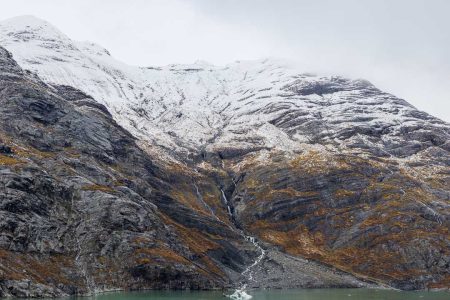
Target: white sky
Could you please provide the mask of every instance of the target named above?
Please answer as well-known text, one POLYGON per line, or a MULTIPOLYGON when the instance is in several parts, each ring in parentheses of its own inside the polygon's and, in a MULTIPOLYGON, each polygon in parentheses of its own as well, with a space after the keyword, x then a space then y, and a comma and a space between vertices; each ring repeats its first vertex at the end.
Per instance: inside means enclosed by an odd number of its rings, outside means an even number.
POLYGON ((35 15, 50 22, 73 39, 93 41, 105 47, 117 58, 127 63, 137 65, 163 65, 173 63, 191 63, 199 59, 221 65, 237 60, 276 57, 292 59, 304 66, 306 72, 330 73, 369 80, 381 89, 392 93, 407 100, 418 108, 450 122, 450 16, 450 1, 443 0, 239 0, 44 0, 0 0, 0 19, 27 14, 35 15))

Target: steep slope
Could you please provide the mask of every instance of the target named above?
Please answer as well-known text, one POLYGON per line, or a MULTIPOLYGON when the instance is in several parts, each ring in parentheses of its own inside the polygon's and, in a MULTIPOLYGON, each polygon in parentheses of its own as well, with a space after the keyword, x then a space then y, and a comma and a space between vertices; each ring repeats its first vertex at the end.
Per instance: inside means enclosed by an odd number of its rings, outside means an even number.
POLYGON ((188 180, 183 173, 174 174, 155 165, 149 157, 136 146, 133 138, 113 121, 105 108, 83 93, 68 87, 51 88, 18 67, 7 52, 0 47, 0 182, 0 296, 52 296, 68 294, 83 294, 113 288, 153 288, 157 287, 188 288, 209 288, 226 286, 229 282, 227 273, 239 272, 249 260, 247 253, 236 255, 245 244, 226 224, 212 219, 199 209, 195 211, 170 197, 178 189, 175 182, 188 180), (232 270, 210 257, 217 252, 235 264, 232 270), (159 202, 169 203, 171 207, 154 205, 159 202))
MULTIPOLYGON (((35 72, 47 84, 46 88, 69 101, 71 97, 111 117, 136 139, 133 149, 151 161, 158 170, 148 175, 136 174, 129 181, 136 189, 149 185, 162 194, 154 198, 153 192, 143 198, 152 203, 165 215, 159 219, 165 224, 176 222, 175 228, 195 228, 205 243, 189 252, 200 256, 204 254, 211 259, 202 265, 210 273, 217 267, 225 272, 219 279, 205 279, 200 286, 224 286, 227 280, 240 281, 238 274, 258 256, 258 250, 243 238, 240 231, 259 238, 267 254, 252 270, 252 286, 357 286, 361 283, 330 271, 326 266, 331 266, 363 278, 405 289, 446 288, 450 287, 450 176, 450 124, 417 110, 405 101, 379 90, 366 81, 306 74, 287 63, 275 60, 233 63, 220 68, 200 62, 191 65, 173 65, 162 67, 132 67, 117 61, 103 48, 95 44, 75 42, 44 21, 31 17, 20 17, 0 23, 0 44, 9 50, 22 68, 35 72), (285 272, 293 272, 293 282, 282 277, 285 272)), ((142 167, 142 161, 124 160, 119 171, 127 174, 142 167)), ((104 183, 106 172, 96 176, 95 184, 111 186, 115 179, 104 183)), ((140 268, 152 268, 155 262, 149 259, 140 268)), ((45 143, 49 148, 65 139, 45 143)), ((128 286, 144 287, 131 281, 128 286)), ((190 262, 193 256, 183 254, 190 262)), ((181 238, 181 244, 190 242, 181 238)), ((29 128, 40 127, 32 123, 29 128)))

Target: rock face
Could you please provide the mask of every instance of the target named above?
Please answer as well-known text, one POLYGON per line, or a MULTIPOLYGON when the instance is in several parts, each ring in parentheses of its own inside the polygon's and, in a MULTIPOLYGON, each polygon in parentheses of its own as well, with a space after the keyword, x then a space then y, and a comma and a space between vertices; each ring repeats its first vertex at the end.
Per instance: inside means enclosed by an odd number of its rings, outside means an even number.
POLYGON ((0 45, 0 51, 0 296, 37 297, 92 293, 113 289, 173 288, 207 289, 233 287, 245 282, 252 287, 349 287, 387 285, 403 289, 450 288, 450 125, 418 110, 406 102, 379 90, 366 81, 306 74, 277 61, 237 62, 225 67, 216 67, 201 63, 153 68, 130 67, 114 60, 106 50, 94 44, 74 42, 44 21, 29 16, 0 23, 0 45), (257 238, 253 244, 248 236, 257 238))
POLYGON ((251 256, 238 241, 240 237, 224 224, 175 200, 171 194, 178 192, 177 183, 190 182, 187 174, 161 170, 137 145, 133 137, 114 122, 104 108, 88 96, 69 87, 52 88, 21 71, 7 51, 1 48, 0 99, 0 137, 3 151, 0 155, 0 229, 0 245, 1 295, 26 296, 55 296, 67 294, 81 294, 113 288, 213 288, 229 285, 229 277, 245 266, 251 256), (234 263, 232 270, 214 258, 220 253, 220 258, 234 263))
POLYGON ((262 164, 245 167, 241 170, 245 175, 233 193, 233 202, 238 222, 265 241, 279 246, 289 254, 327 263, 354 274, 359 274, 382 281, 401 289, 445 288, 449 286, 449 218, 448 165, 430 164, 437 149, 426 151, 421 163, 401 165, 394 159, 366 159, 354 154, 341 154, 311 151, 289 159, 274 153, 262 164))

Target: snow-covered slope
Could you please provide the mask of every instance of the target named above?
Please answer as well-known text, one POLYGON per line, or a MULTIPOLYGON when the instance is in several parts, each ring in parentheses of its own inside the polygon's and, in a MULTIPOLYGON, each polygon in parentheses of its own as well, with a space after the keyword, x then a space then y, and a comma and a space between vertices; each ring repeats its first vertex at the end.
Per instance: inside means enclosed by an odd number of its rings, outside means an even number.
POLYGON ((0 44, 10 51, 21 66, 36 73, 48 84, 73 86, 90 95, 109 109, 116 121, 142 141, 181 154, 222 149, 228 149, 248 151, 254 149, 275 148, 288 151, 295 150, 307 144, 321 144, 333 149, 356 148, 380 155, 408 156, 416 153, 424 148, 424 142, 439 145, 447 143, 439 136, 440 131, 448 135, 449 128, 448 124, 417 110, 406 102, 391 95, 380 91, 368 82, 361 80, 350 80, 339 77, 326 77, 309 74, 287 62, 271 59, 248 62, 235 62, 223 67, 213 66, 203 62, 198 62, 191 65, 172 65, 161 67, 136 67, 127 65, 114 59, 107 50, 93 43, 73 41, 48 23, 32 16, 24 16, 0 22, 0 44))

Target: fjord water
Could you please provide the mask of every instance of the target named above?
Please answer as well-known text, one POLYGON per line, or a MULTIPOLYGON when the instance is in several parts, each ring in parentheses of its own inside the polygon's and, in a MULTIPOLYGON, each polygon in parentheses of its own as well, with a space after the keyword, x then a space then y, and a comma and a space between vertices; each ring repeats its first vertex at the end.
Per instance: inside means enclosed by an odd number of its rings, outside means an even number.
MULTIPOLYGON (((402 291, 386 290, 364 289, 294 289, 290 290, 252 290, 248 292, 254 300, 315 300, 350 300, 348 299, 358 300, 445 300, 450 299, 450 292, 442 291, 435 291, 431 292, 423 291, 402 291)), ((144 292, 127 292, 109 293, 95 296, 95 300, 142 300, 146 299, 153 300, 204 300, 227 299, 224 294, 230 294, 234 291, 225 292, 219 291, 146 291, 144 292)))

